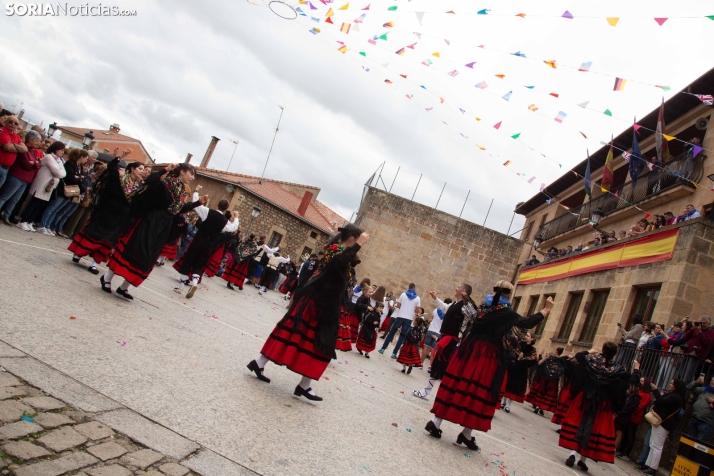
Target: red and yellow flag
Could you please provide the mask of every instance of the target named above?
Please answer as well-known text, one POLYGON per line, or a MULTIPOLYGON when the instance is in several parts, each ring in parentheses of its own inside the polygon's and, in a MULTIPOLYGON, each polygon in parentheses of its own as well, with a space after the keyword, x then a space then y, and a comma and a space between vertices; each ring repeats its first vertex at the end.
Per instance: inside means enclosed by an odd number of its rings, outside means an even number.
POLYGON ((603 173, 603 177, 601 183, 601 191, 605 193, 609 192, 614 180, 613 157, 613 147, 612 142, 607 155, 603 173))

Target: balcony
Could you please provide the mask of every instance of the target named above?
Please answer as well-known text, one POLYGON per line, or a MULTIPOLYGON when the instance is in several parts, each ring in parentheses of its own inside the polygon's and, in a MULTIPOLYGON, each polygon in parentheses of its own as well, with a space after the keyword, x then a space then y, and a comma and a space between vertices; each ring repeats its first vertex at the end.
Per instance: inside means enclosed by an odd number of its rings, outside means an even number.
POLYGON ((587 225, 593 211, 599 208, 604 212, 606 216, 621 215, 625 216, 628 210, 633 214, 639 213, 632 205, 647 201, 654 205, 668 202, 676 198, 693 193, 696 187, 691 182, 699 182, 703 175, 703 162, 705 155, 701 152, 696 158, 692 158, 691 153, 684 153, 674 158, 660 169, 656 169, 640 175, 636 181, 630 181, 611 189, 612 194, 604 194, 576 208, 571 208, 570 212, 560 216, 542 226, 537 233, 545 242, 587 225))

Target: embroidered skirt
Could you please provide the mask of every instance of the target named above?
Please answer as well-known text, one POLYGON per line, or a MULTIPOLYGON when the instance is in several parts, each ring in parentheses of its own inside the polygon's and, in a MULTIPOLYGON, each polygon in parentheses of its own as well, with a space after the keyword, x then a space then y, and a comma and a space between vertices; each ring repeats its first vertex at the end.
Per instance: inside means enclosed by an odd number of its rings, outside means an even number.
POLYGON ((95 262, 100 263, 108 261, 110 255, 116 243, 111 243, 101 240, 92 238, 86 235, 83 229, 75 235, 71 244, 69 245, 68 250, 81 257, 90 255, 95 262))
POLYGON ((238 262, 235 258, 232 263, 226 268, 224 273, 222 276, 223 279, 236 285, 240 288, 242 288, 248 275, 250 263, 251 259, 247 259, 242 262, 238 262))
POLYGON ((553 411, 556 409, 558 402, 558 395, 559 379, 549 379, 542 377, 534 379, 529 392, 525 399, 526 402, 533 404, 545 411, 553 411))
POLYGON ((368 353, 374 351, 376 347, 376 330, 372 330, 371 333, 372 338, 370 343, 366 338, 366 334, 368 334, 366 327, 364 325, 360 331, 358 340, 356 344, 356 349, 368 353))
POLYGON ((570 384, 563 387, 560 393, 557 406, 555 410, 553 410, 553 416, 551 422, 556 424, 561 425, 568 410, 568 409, 572 404, 573 396, 571 393, 570 384))
POLYGON ((402 346, 396 362, 409 366, 416 367, 422 367, 422 364, 418 346, 409 342, 405 342, 402 346))
POLYGON ((345 308, 341 306, 339 328, 338 335, 336 343, 336 349, 342 351, 347 352, 352 350, 351 334, 350 327, 350 315, 349 311, 345 308))
POLYGON ((615 443, 615 428, 612 411, 607 408, 607 404, 603 403, 596 411, 594 418, 585 416, 586 403, 582 393, 576 397, 566 413, 563 421, 558 445, 564 448, 577 451, 584 457, 608 463, 614 463, 615 443), (589 432, 589 438, 584 436, 589 432))

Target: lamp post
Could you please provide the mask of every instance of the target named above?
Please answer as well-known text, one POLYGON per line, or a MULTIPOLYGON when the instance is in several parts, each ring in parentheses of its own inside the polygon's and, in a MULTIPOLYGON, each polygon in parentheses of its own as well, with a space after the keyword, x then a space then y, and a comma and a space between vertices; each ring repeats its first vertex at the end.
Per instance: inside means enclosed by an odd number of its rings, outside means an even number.
POLYGON ((590 221, 590 225, 597 231, 601 233, 604 233, 598 227, 598 225, 602 219, 605 215, 605 214, 599 206, 597 209, 592 212, 590 221))
POLYGON ((255 205, 252 210, 251 213, 251 220, 249 224, 249 226, 246 232, 246 235, 249 235, 250 230, 252 226, 253 220, 258 217, 261 211, 261 209, 259 205, 255 205))
POLYGON ((84 135, 83 144, 83 148, 84 150, 88 150, 91 145, 91 144, 94 139, 93 131, 90 131, 84 135))
POLYGON ((53 124, 48 125, 48 137, 51 138, 53 137, 54 133, 58 130, 58 126, 56 122, 51 123, 53 124))

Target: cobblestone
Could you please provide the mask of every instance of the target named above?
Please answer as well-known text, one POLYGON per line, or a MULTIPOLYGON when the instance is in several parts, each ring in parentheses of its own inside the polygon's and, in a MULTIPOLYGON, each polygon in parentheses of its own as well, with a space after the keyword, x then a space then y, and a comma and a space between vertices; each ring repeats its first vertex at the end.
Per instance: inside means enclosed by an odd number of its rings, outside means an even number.
POLYGON ((90 447, 87 451, 93 455, 104 461, 117 458, 127 453, 127 450, 118 444, 110 441, 105 443, 90 447))
POLYGON ((163 458, 163 455, 149 449, 144 449, 126 455, 121 458, 121 462, 136 467, 140 469, 144 469, 159 461, 163 458))
POLYGON ((19 422, 11 423, 0 428, 0 439, 14 439, 23 437, 33 433, 39 432, 43 430, 39 425, 20 420, 19 422))
POLYGON ((132 472, 124 467, 117 464, 113 464, 113 465, 95 468, 86 471, 89 476, 131 476, 132 472))
POLYGON ((35 423, 40 425, 47 429, 55 428, 60 426, 74 423, 75 421, 61 414, 55 413, 39 413, 34 417, 35 423))
POLYGON ((62 427, 43 436, 37 440, 40 443, 56 452, 64 451, 75 446, 80 445, 86 442, 88 439, 70 427, 62 427))
POLYGON ((75 428, 77 431, 91 440, 100 440, 114 435, 114 433, 111 429, 104 425, 100 423, 96 422, 90 422, 85 424, 77 425, 75 428))
POLYGON ((6 400, 6 399, 18 396, 23 396, 27 394, 27 391, 22 387, 0 387, 0 400, 6 400))
POLYGON ((34 411, 29 407, 16 400, 5 400, 0 402, 0 422, 8 423, 20 420, 20 419, 24 413, 31 413, 34 411))
POLYGON ((15 471, 15 476, 57 476, 89 466, 99 461, 91 455, 81 452, 75 452, 54 460, 44 461, 20 468, 15 471))
POLYGON ((183 476, 190 471, 185 467, 175 463, 167 463, 159 466, 159 470, 168 476, 183 476))
POLYGON ((6 372, 2 372, 0 375, 0 387, 18 386, 22 384, 19 379, 12 375, 6 372))
POLYGON ((32 397, 24 398, 22 402, 35 408, 41 411, 57 410, 65 407, 66 405, 62 402, 58 400, 51 397, 41 396, 32 397))
POLYGON ((7 443, 3 448, 4 452, 13 457, 25 461, 45 456, 49 456, 50 452, 39 446, 29 442, 21 441, 7 443))

